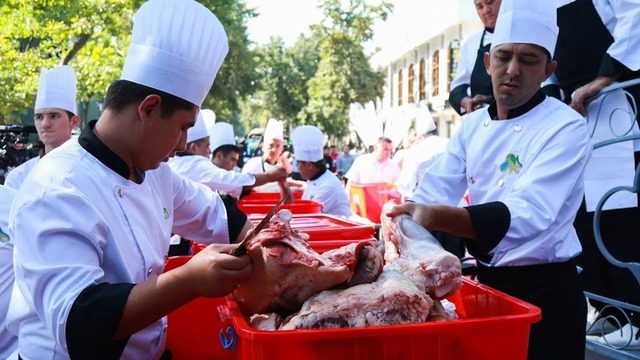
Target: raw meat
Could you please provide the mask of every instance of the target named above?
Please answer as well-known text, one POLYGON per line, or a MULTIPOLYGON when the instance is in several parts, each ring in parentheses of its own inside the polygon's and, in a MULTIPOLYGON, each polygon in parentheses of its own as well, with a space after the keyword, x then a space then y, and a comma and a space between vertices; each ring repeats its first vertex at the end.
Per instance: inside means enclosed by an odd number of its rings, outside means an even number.
POLYGON ((381 234, 385 241, 384 246, 384 258, 387 263, 395 263, 399 258, 404 260, 398 264, 402 269, 403 273, 411 277, 414 283, 423 287, 425 292, 433 298, 439 300, 452 295, 462 287, 462 272, 461 263, 458 257, 445 250, 435 237, 414 221, 407 215, 399 215, 392 219, 384 215, 389 209, 397 204, 395 200, 390 200, 382 207, 381 224, 381 234))
POLYGON ((243 313, 248 314, 274 312, 284 315, 288 315, 299 310, 301 305, 312 296, 324 290, 339 287, 353 286, 361 283, 374 281, 382 271, 383 263, 382 255, 371 242, 358 242, 320 255, 308 245, 308 235, 291 229, 289 222, 292 216, 290 210, 281 210, 271 220, 269 224, 246 248, 253 263, 253 275, 238 286, 234 292, 234 297, 243 313))

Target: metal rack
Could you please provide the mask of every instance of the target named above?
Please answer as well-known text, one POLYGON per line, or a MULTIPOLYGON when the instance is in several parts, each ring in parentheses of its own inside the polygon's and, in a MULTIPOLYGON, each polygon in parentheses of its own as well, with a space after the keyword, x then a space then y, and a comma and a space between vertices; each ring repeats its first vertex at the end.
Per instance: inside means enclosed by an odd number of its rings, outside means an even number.
MULTIPOLYGON (((633 184, 622 184, 607 191, 599 201, 594 212, 593 229, 596 242, 598 248, 607 261, 616 266, 628 269, 634 276, 640 287, 640 263, 621 261, 610 252, 602 238, 600 224, 604 205, 611 196, 620 191, 628 191, 637 194, 640 190, 640 164, 636 169, 633 184)), ((640 313, 640 306, 634 305, 611 298, 585 291, 585 296, 589 299, 596 300, 606 304, 605 307, 610 315, 605 317, 611 323, 620 329, 623 325, 611 312, 621 314, 629 322, 628 311, 640 313)), ((615 359, 640 359, 640 351, 625 349, 635 334, 629 334, 629 342, 624 346, 613 346, 609 344, 605 345, 597 342, 587 336, 586 348, 596 353, 615 359)), ((593 143, 594 150, 606 146, 628 141, 640 140, 640 134, 631 134, 632 123, 627 132, 606 140, 593 143)), ((630 81, 622 82, 603 89, 594 97, 607 96, 616 90, 625 89, 640 84, 640 78, 630 81)), ((631 104, 632 115, 638 115, 637 106, 628 92, 626 92, 631 104)), ((600 336, 604 335, 601 330, 600 336)), ((610 117, 610 126, 612 120, 610 117)))

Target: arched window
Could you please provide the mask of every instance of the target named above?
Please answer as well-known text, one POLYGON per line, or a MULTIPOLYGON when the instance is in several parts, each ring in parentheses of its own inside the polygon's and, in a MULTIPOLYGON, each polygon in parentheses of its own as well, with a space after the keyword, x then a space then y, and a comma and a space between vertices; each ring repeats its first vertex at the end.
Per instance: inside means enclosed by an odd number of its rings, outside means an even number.
POLYGON ((414 103, 414 81, 415 83, 414 69, 413 64, 409 66, 408 73, 408 104, 410 104, 414 103))
POLYGON ((403 77, 402 70, 399 70, 398 75, 398 106, 402 105, 403 103, 403 90, 402 92, 403 86, 403 77))
POLYGON ((432 96, 438 96, 439 92, 439 61, 440 63, 439 56, 439 51, 437 50, 433 53, 432 58, 432 77, 431 81, 433 86, 432 92, 432 96))
POLYGON ((423 58, 420 62, 419 75, 419 100, 426 100, 426 63, 424 59, 423 58))

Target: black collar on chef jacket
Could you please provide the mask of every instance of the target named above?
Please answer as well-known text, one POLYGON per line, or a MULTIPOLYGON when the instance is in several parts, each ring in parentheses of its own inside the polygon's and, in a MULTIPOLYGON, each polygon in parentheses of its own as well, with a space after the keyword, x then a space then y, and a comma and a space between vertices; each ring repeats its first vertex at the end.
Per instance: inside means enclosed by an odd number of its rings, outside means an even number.
MULTIPOLYGON (((540 89, 529 101, 522 105, 516 108, 509 110, 507 115, 507 119, 515 118, 525 114, 529 111, 534 108, 545 100, 546 96, 540 89)), ((493 120, 499 120, 497 112, 497 105, 495 101, 491 103, 488 109, 489 116, 493 120)))
MULTIPOLYGON (((126 179, 130 179, 130 171, 126 162, 104 144, 93 132, 97 120, 93 120, 88 123, 88 126, 83 129, 78 139, 79 144, 88 152, 110 169, 126 179)), ((144 179, 144 174, 141 172, 141 179, 144 179)))

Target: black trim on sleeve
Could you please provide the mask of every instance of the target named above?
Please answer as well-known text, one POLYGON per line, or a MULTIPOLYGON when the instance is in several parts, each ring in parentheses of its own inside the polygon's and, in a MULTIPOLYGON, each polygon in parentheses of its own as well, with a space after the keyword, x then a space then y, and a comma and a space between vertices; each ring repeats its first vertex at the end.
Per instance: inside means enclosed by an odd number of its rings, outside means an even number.
POLYGON ((468 90, 470 86, 467 84, 461 84, 452 89, 449 95, 449 101, 452 107, 459 115, 465 114, 461 112, 461 100, 468 96, 468 90))
POLYGON ((234 243, 238 237, 248 218, 248 216, 239 209, 237 204, 237 200, 233 197, 227 194, 220 194, 225 207, 227 213, 227 217, 229 237, 230 243, 234 243))
POLYGON ((502 202, 497 201, 488 203, 470 206, 465 208, 470 215, 472 224, 476 234, 476 240, 465 239, 466 246, 470 254, 482 261, 490 261, 491 257, 489 253, 503 238, 507 232, 510 226, 510 212, 507 206, 502 202))
POLYGON ((116 341, 111 340, 119 324, 129 293, 135 284, 125 283, 112 284, 104 283, 87 287, 81 292, 73 303, 66 326, 66 336, 70 359, 120 359, 129 338, 116 341))
POLYGON ((602 59, 598 72, 598 76, 622 76, 626 74, 631 73, 631 70, 617 60, 613 58, 608 54, 605 54, 602 59))

